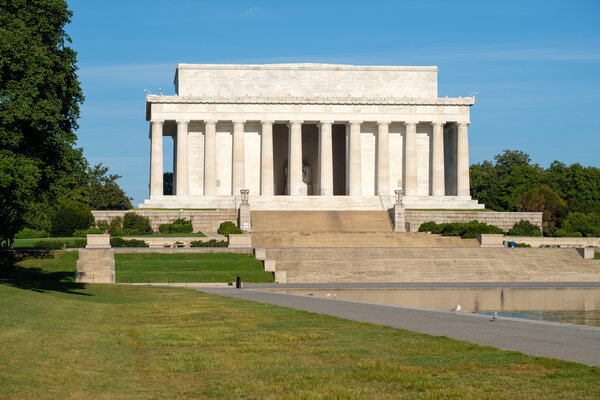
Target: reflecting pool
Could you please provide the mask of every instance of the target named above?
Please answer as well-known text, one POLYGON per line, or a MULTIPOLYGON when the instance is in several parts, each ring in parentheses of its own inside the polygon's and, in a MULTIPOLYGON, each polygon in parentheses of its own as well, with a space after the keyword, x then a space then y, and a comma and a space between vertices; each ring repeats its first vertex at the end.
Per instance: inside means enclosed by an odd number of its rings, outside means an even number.
POLYGON ((293 294, 325 297, 332 300, 336 299, 351 300, 449 311, 460 304, 461 308, 460 312, 491 314, 497 312, 499 316, 533 319, 564 323, 600 326, 600 288, 568 288, 559 288, 400 288, 320 288, 316 289, 306 288, 280 288, 267 290, 293 294))

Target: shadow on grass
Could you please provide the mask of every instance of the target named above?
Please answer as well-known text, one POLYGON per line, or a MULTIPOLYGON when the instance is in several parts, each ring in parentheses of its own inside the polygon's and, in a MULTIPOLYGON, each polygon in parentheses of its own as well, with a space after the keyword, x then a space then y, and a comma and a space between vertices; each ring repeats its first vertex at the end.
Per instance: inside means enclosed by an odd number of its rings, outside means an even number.
POLYGON ((79 291, 85 289, 85 284, 72 281, 74 276, 74 271, 49 271, 39 267, 25 267, 17 264, 23 261, 30 259, 54 259, 54 252, 50 250, 32 250, 30 251, 4 251, 0 252, 0 284, 38 292, 45 292, 52 291, 87 296, 92 296, 88 293, 81 292, 79 291))

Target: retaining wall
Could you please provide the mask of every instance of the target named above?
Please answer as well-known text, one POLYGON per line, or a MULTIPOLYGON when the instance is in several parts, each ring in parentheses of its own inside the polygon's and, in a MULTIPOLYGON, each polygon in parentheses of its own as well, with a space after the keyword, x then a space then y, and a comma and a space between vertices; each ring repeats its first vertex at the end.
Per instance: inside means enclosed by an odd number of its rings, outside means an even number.
POLYGON ((202 233, 216 232, 222 222, 230 221, 236 223, 238 216, 237 210, 233 209, 213 210, 185 210, 187 209, 176 210, 131 209, 133 210, 94 210, 92 213, 96 221, 107 221, 109 224, 115 217, 122 217, 128 212, 132 212, 149 218, 152 229, 157 233, 159 225, 163 224, 172 223, 175 219, 182 218, 191 220, 194 232, 204 232, 202 233))
POLYGON ((517 243, 523 243, 528 244, 532 247, 572 247, 576 248, 595 247, 600 247, 600 237, 533 237, 511 236, 504 236, 504 241, 513 241, 517 243))
POLYGON ((485 211, 431 211, 423 210, 419 211, 413 210, 406 210, 406 220, 410 225, 410 232, 417 232, 420 225, 426 222, 433 221, 437 223, 464 222, 469 222, 475 220, 484 223, 497 226, 506 231, 512 228, 514 224, 522 220, 527 220, 541 228, 542 228, 542 212, 507 212, 485 211))

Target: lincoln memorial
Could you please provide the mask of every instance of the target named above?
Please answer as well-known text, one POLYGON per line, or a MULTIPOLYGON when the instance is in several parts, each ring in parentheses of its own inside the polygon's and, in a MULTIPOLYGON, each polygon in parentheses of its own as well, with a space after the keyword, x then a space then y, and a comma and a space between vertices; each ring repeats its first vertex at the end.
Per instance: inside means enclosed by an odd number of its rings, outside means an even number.
POLYGON ((484 207, 470 198, 468 135, 470 105, 474 104, 474 97, 440 98, 437 91, 437 66, 365 66, 321 64, 212 65, 208 64, 178 64, 174 79, 175 95, 147 95, 146 100, 146 118, 150 123, 151 158, 150 167, 150 195, 140 208, 237 208, 241 201, 240 190, 247 189, 252 210, 316 210, 384 210, 394 205, 396 190, 402 190, 405 207, 416 209, 479 209, 484 207), (173 195, 163 194, 163 150, 173 145, 173 195))

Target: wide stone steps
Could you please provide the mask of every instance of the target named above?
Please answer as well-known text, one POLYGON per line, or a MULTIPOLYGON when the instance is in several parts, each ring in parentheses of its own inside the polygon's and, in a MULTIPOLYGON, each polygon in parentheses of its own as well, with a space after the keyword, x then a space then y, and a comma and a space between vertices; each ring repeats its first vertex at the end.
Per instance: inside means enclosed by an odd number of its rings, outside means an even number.
POLYGON ((480 247, 476 239, 462 239, 458 237, 446 237, 424 233, 361 232, 270 232, 253 233, 252 240, 253 246, 261 248, 276 247, 391 247, 480 247))
POLYGON ((252 211, 251 216, 253 234, 264 232, 307 232, 311 233, 318 232, 338 233, 341 232, 392 232, 393 230, 389 216, 388 211, 252 211))
POLYGON ((416 248, 395 247, 390 248, 354 248, 266 248, 266 258, 282 261, 289 260, 295 261, 302 260, 364 261, 381 259, 398 260, 408 259, 427 260, 441 259, 450 262, 458 262, 458 260, 483 260, 487 262, 495 259, 500 260, 517 260, 532 259, 538 261, 542 259, 551 262, 561 260, 571 261, 576 260, 583 260, 576 249, 519 248, 515 249, 501 248, 416 248))
POLYGON ((600 281, 600 263, 583 259, 576 249, 534 249, 528 248, 510 249, 464 248, 318 248, 292 249, 265 249, 266 260, 275 260, 275 271, 285 271, 287 283, 370 282, 455 282, 494 281, 501 282, 522 281, 526 282, 543 281, 600 281))

